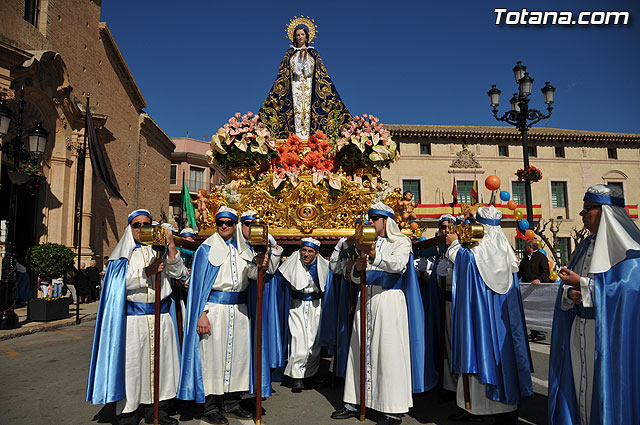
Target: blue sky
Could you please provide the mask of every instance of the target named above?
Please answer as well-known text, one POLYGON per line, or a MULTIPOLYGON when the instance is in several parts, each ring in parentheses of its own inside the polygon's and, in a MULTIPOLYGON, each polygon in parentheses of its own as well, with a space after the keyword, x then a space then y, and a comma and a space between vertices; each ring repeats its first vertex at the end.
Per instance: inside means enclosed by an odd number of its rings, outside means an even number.
POLYGON ((208 138, 236 112, 258 111, 273 82, 282 57, 290 42, 285 38, 285 27, 294 15, 311 16, 319 28, 315 45, 344 102, 353 114, 371 113, 388 124, 500 125, 492 116, 486 92, 495 83, 502 91, 500 112, 505 111, 516 86, 511 69, 520 59, 535 79, 531 107, 545 109, 540 88, 549 80, 557 89, 553 117, 537 125, 573 129, 640 133, 640 79, 640 4, 636 1, 540 1, 486 0, 447 2, 423 1, 371 1, 261 2, 137 0, 103 0, 101 20, 107 22, 148 104, 146 110, 170 137, 208 138), (628 11, 631 17, 628 25, 589 26, 496 26, 494 8, 539 11, 628 11))

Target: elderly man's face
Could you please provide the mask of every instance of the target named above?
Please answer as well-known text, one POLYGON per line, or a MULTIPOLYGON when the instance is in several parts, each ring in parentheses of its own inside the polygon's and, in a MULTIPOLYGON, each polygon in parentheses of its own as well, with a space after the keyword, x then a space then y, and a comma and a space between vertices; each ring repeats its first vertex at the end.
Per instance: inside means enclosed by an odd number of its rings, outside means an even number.
POLYGON ((134 240, 138 243, 141 243, 140 238, 140 232, 142 225, 147 224, 151 224, 151 219, 144 215, 139 215, 134 218, 131 223, 131 229, 134 240))
POLYGON ((528 244, 525 245, 525 250, 526 254, 530 255, 536 250, 533 247, 528 244))
POLYGON ((217 220, 216 219, 217 230, 218 234, 225 240, 231 239, 236 229, 236 223, 234 220, 227 218, 222 218, 217 220))
POLYGON ((241 230, 244 237, 247 242, 249 239, 250 231, 250 227, 253 221, 254 220, 247 220, 243 222, 242 221, 242 226, 241 230))
POLYGON ((315 259, 318 254, 318 251, 310 247, 305 246, 300 249, 301 259, 304 264, 311 264, 315 259))
POLYGON ((580 213, 585 228, 591 232, 592 234, 596 234, 599 227, 599 224, 602 212, 602 205, 587 201, 585 201, 584 204, 583 209, 580 213))

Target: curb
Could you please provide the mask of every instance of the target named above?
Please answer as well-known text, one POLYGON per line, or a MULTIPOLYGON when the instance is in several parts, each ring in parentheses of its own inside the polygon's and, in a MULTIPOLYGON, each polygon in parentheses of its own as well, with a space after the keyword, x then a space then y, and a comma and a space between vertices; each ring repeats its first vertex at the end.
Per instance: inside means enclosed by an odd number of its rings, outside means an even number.
MULTIPOLYGON (((0 335, 0 341, 3 341, 27 335, 49 330, 50 329, 54 329, 71 326, 76 324, 75 318, 69 318, 62 321, 58 323, 46 324, 46 322, 41 325, 33 326, 23 329, 18 328, 13 332, 4 335, 0 335)), ((80 319, 80 323, 92 321, 96 320, 97 313, 93 313, 82 316, 80 319)))

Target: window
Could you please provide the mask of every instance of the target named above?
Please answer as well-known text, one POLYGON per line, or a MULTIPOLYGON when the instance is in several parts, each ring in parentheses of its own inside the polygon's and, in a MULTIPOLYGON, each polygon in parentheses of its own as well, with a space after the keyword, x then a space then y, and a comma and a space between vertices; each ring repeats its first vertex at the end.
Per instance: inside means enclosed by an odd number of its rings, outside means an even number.
POLYGON ((473 181, 457 181, 457 198, 459 203, 472 203, 472 195, 473 181))
POLYGON ((423 155, 431 155, 431 144, 429 143, 420 143, 420 154, 423 155))
POLYGON ((516 182, 512 182, 512 197, 511 199, 515 201, 517 204, 521 205, 526 204, 525 188, 525 184, 524 182, 520 182, 514 181, 516 182))
POLYGON ((177 184, 177 165, 172 164, 170 167, 170 185, 174 185, 177 184))
POLYGON ((558 158, 565 158, 565 152, 564 147, 555 147, 554 149, 555 157, 558 158))
POLYGON ((557 251, 557 255, 560 262, 559 266, 566 266, 569 260, 570 238, 568 237, 559 237, 557 240, 557 245, 556 247, 557 251))
POLYGON ((528 156, 531 157, 537 157, 537 147, 535 146, 528 146, 528 156))
POLYGON ((566 187, 566 182, 555 182, 551 181, 552 208, 567 208, 566 187))
POLYGON ((607 148, 607 153, 608 159, 617 159, 617 149, 615 148, 607 148))
POLYGON ((420 203, 420 180, 402 180, 403 192, 403 193, 410 190, 413 195, 413 201, 417 203, 416 204, 420 203))
POLYGON ((526 241, 520 238, 516 238, 515 241, 515 252, 520 258, 521 259, 524 257, 525 253, 525 243, 526 241))
POLYGON ((509 146, 507 145, 499 145, 498 148, 498 156, 501 157, 508 157, 509 155, 509 146))
POLYGON ((40 0, 25 0, 24 20, 28 22, 38 28, 38 19, 40 12, 40 0))
POLYGON ((205 172, 204 168, 196 167, 191 166, 189 172, 189 192, 195 192, 201 189, 206 189, 205 179, 204 172, 205 172))

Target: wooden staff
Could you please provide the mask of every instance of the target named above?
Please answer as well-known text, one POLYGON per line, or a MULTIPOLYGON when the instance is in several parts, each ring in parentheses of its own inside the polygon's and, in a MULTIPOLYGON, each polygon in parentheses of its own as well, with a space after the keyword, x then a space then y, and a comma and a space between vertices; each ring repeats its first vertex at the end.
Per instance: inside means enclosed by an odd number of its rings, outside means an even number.
MULTIPOLYGON (((153 393, 154 415, 154 425, 159 425, 159 381, 160 359, 160 312, 161 294, 162 272, 158 272, 156 276, 154 291, 155 291, 154 304, 154 360, 153 393)), ((163 252, 158 252, 156 258, 158 259, 163 258, 164 254, 163 252)))
MULTIPOLYGON (((366 405, 365 401, 366 401, 366 353, 366 320, 367 316, 366 311, 366 266, 365 269, 361 271, 360 280, 360 289, 361 313, 360 317, 361 323, 360 330, 361 334, 360 355, 360 421, 365 422, 366 405)), ((362 254, 360 258, 366 258, 366 254, 362 254)))
POLYGON ((464 373, 463 375, 462 373, 463 387, 463 392, 465 405, 465 409, 470 410, 471 408, 471 401, 469 383, 469 374, 464 373))
POLYGON ((262 356, 262 310, 264 281, 264 270, 261 266, 258 271, 257 292, 256 315, 256 354, 255 358, 256 364, 255 380, 256 406, 255 421, 256 425, 260 425, 262 409, 261 405, 262 397, 261 390, 262 356))

